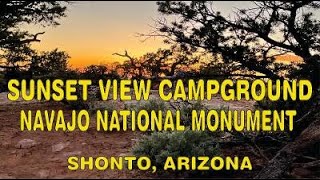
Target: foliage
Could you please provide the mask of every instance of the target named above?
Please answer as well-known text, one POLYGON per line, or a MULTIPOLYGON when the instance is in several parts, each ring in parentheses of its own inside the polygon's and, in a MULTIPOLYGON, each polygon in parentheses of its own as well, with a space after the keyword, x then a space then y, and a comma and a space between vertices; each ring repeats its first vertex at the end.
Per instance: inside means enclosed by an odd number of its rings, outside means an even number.
POLYGON ((111 116, 111 115, 114 110, 118 110, 117 103, 113 101, 103 101, 102 103, 95 101, 93 101, 89 107, 90 112, 94 113, 98 111, 98 110, 102 111, 100 112, 107 111, 109 116, 111 116))
MULTIPOLYGON (((0 14, 0 49, 4 52, 0 59, 5 59, 5 62, 12 64, 15 64, 15 66, 22 65, 17 62, 22 62, 29 58, 26 56, 31 56, 32 50, 29 43, 41 41, 37 37, 43 33, 32 34, 27 31, 21 31, 20 26, 27 24, 36 24, 44 26, 48 26, 52 25, 54 26, 59 25, 58 20, 62 17, 66 16, 65 12, 66 10, 66 3, 63 2, 51 1, 1 1, 0 6, 1 11, 0 14)), ((3 67, 9 67, 6 65, 0 65, 3 67)))
POLYGON ((194 51, 194 49, 188 48, 184 46, 174 45, 167 49, 160 49, 156 52, 152 53, 147 53, 141 57, 137 58, 131 56, 126 52, 122 54, 115 53, 115 54, 128 59, 117 67, 123 71, 123 77, 130 78, 135 78, 139 79, 147 77, 157 78, 161 76, 172 76, 179 70, 184 70, 192 68, 192 66, 199 62, 199 57, 194 51))
POLYGON ((50 74, 54 74, 61 73, 67 71, 68 62, 69 56, 66 52, 62 51, 57 50, 59 49, 55 49, 52 51, 42 52, 38 54, 32 56, 31 62, 29 66, 29 71, 31 71, 32 75, 35 76, 41 76, 50 74))
MULTIPOLYGON (((276 111, 285 110, 296 110, 297 114, 298 115, 294 118, 295 124, 297 120, 298 120, 308 112, 313 105, 314 101, 304 101, 296 100, 294 101, 290 99, 286 100, 284 100, 281 95, 281 97, 278 101, 273 101, 267 98, 265 98, 261 101, 257 101, 255 104, 255 108, 258 110, 272 110, 270 111, 278 110, 276 111)), ((292 139, 298 135, 299 131, 300 132, 305 128, 308 126, 308 122, 303 124, 296 124, 294 131, 285 132, 290 134, 292 139)), ((275 91, 277 87, 273 85, 273 92, 275 91)), ((282 92, 283 87, 281 86, 280 88, 280 92, 282 92)), ((299 89, 298 87, 296 95, 297 94, 299 94, 299 89)), ((262 134, 266 134, 264 133, 259 133, 262 134)))
MULTIPOLYGON (((311 109, 318 95, 318 91, 316 91, 320 86, 319 76, 320 78, 320 20, 316 19, 313 12, 317 11, 320 7, 320 3, 316 1, 298 1, 282 2, 278 1, 258 2, 254 2, 250 8, 239 9, 229 16, 224 16, 221 12, 216 11, 212 2, 204 1, 181 2, 173 1, 162 1, 158 3, 158 11, 167 18, 162 21, 158 21, 158 25, 156 33, 147 36, 162 36, 166 37, 165 41, 171 43, 178 44, 192 48, 199 48, 211 53, 213 57, 211 60, 215 62, 220 61, 236 69, 248 72, 253 78, 259 74, 264 77, 272 80, 289 78, 292 79, 310 79, 314 90, 314 97, 308 102, 304 102, 304 107, 298 111, 297 118, 301 117, 311 109), (276 61, 277 55, 291 55, 293 54, 303 60, 298 63, 284 64, 276 61)), ((295 102, 287 106, 295 109, 299 108, 295 102)), ((296 129, 298 135, 304 129, 296 129)), ((245 72, 241 76, 249 76, 245 72)))
MULTIPOLYGON (((145 156, 149 157, 154 165, 161 169, 163 168, 167 157, 171 156, 175 159, 180 156, 190 157, 207 156, 211 157, 220 155, 219 147, 213 144, 213 140, 206 132, 186 130, 181 132, 173 131, 175 132, 154 132, 149 136, 144 136, 133 148, 133 152, 136 157, 145 156)), ((204 172, 193 172, 199 175, 204 172)))
POLYGON ((281 72, 289 67, 275 62, 276 55, 291 52, 303 58, 304 62, 310 65, 310 68, 317 70, 319 67, 311 59, 317 57, 312 55, 311 51, 319 52, 319 38, 317 38, 320 32, 320 24, 318 20, 314 19, 312 11, 320 8, 319 3, 310 1, 288 2, 284 3, 278 2, 259 2, 255 3, 255 7, 246 9, 240 9, 236 12, 234 20, 224 16, 218 11, 213 10, 213 6, 212 2, 201 1, 185 2, 166 1, 157 3, 159 12, 166 16, 173 16, 180 17, 175 21, 168 21, 172 23, 159 22, 159 33, 164 36, 168 37, 168 41, 205 49, 228 64, 236 62, 238 67, 246 68, 250 71, 259 72, 270 78, 279 78, 281 72), (282 35, 281 41, 270 37, 276 34, 282 35), (303 8, 307 9, 302 13, 298 13, 303 8))
POLYGON ((202 110, 206 110, 207 109, 205 105, 200 101, 195 102, 197 103, 187 103, 179 102, 182 104, 180 108, 179 109, 181 113, 181 118, 183 125, 187 126, 191 126, 192 111, 194 110, 198 111, 202 110))
POLYGON ((89 105, 81 99, 79 99, 75 101, 65 101, 65 102, 68 106, 70 109, 75 110, 89 109, 89 105))
MULTIPOLYGON (((88 102, 83 100, 82 98, 78 98, 78 99, 74 101, 70 101, 64 100, 63 102, 69 106, 72 110, 80 110, 84 109, 88 110, 89 108, 89 104, 88 102)), ((78 97, 82 97, 82 92, 83 92, 79 85, 77 85, 76 88, 76 93, 78 97)))
POLYGON ((137 103, 131 104, 125 104, 125 109, 128 109, 133 110, 137 112, 142 110, 146 110, 149 113, 154 110, 155 111, 164 111, 168 110, 168 108, 164 102, 159 100, 159 99, 152 98, 147 101, 138 101, 137 103))
MULTIPOLYGON (((107 71, 108 70, 106 66, 102 65, 91 65, 86 67, 85 66, 83 73, 82 72, 82 77, 85 79, 90 79, 94 81, 96 81, 100 79, 106 79, 107 71)), ((97 82, 94 82, 94 84, 97 84, 97 82)))
MULTIPOLYGON (((145 110, 149 113, 147 114, 151 114, 151 111, 156 111, 154 112, 160 111, 164 112, 169 109, 168 108, 164 102, 157 99, 149 99, 149 100, 144 102, 140 101, 138 103, 132 104, 125 104, 125 109, 129 109, 133 111, 138 112, 142 110, 145 110)), ((129 126, 127 127, 131 127, 131 121, 129 121, 127 122, 129 126)), ((130 120, 131 118, 129 117, 128 119, 130 120)), ((142 121, 144 121, 143 119, 142 121)))
POLYGON ((145 110, 149 113, 151 113, 152 110, 157 111, 162 110, 160 111, 164 111, 168 109, 166 105, 163 101, 161 101, 158 99, 148 99, 150 100, 146 101, 143 103, 139 105, 135 105, 137 111, 144 110, 145 110))

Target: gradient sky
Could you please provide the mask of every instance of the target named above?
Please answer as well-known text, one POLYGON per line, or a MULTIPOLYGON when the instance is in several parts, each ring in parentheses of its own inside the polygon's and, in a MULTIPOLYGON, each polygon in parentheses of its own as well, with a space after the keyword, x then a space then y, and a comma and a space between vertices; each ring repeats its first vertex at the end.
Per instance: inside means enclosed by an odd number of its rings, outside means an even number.
MULTIPOLYGON (((40 37, 41 43, 35 43, 31 46, 39 50, 51 50, 55 48, 68 52, 71 57, 70 64, 73 67, 81 67, 92 64, 105 64, 114 61, 120 61, 125 59, 111 54, 116 53, 123 53, 126 49, 131 55, 140 56, 147 52, 152 52, 162 47, 167 47, 163 44, 161 39, 150 39, 142 43, 142 37, 137 37, 136 33, 147 33, 153 30, 151 26, 154 25, 154 19, 159 18, 156 2, 151 1, 140 1, 136 2, 128 1, 108 1, 104 2, 98 1, 86 1, 82 2, 75 2, 69 6, 67 13, 67 17, 60 20, 61 25, 56 27, 48 27, 44 28, 39 26, 26 27, 32 32, 40 32, 45 31, 46 33, 40 37)), ((216 9, 227 15, 235 8, 242 8, 250 6, 251 2, 225 2, 214 2, 216 9)))

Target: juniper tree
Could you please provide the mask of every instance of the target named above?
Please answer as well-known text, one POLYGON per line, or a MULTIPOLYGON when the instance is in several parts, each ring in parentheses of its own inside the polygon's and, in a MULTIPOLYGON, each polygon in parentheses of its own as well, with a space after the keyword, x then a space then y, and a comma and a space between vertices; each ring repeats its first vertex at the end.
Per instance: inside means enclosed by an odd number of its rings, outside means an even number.
POLYGON ((158 22, 158 33, 150 35, 165 36, 167 41, 204 49, 210 52, 221 59, 226 63, 235 63, 236 66, 265 75, 266 78, 277 79, 281 78, 281 72, 293 69, 300 72, 289 74, 296 77, 307 78, 311 80, 316 90, 319 86, 320 66, 320 60, 319 56, 320 50, 320 21, 313 16, 313 11, 320 9, 320 2, 305 1, 283 2, 272 1, 264 2, 254 2, 255 5, 251 8, 245 9, 239 9, 232 17, 225 17, 219 11, 215 11, 213 3, 204 1, 182 2, 167 1, 157 3, 159 12, 166 17, 171 15, 176 17, 174 21, 167 20, 158 22), (276 63, 276 56, 292 53, 302 58, 302 63, 295 66, 293 65, 287 66, 281 63, 276 63))
POLYGON ((36 34, 31 33, 26 30, 22 30, 21 26, 28 24, 47 26, 54 26, 59 25, 58 20, 62 17, 66 16, 65 12, 67 3, 63 2, 51 1, 1 1, 0 4, 0 53, 1 57, 0 66, 2 68, 15 68, 24 63, 17 63, 25 61, 33 52, 30 46, 30 43, 35 42, 39 42, 38 36, 45 33, 44 32, 34 33, 36 34), (16 58, 7 58, 9 54, 13 56, 10 56, 16 58))
POLYGON ((293 156, 288 154, 300 151, 305 148, 320 141, 318 133, 314 129, 316 126, 319 130, 319 115, 318 111, 320 82, 320 20, 314 16, 314 12, 320 10, 320 3, 316 1, 276 1, 252 2, 253 6, 243 9, 237 9, 231 16, 224 16, 221 12, 214 10, 214 3, 205 1, 180 2, 174 1, 157 2, 158 6, 158 11, 166 18, 159 20, 156 33, 150 34, 147 36, 160 36, 165 37, 165 41, 171 43, 177 43, 183 45, 206 50, 214 56, 213 61, 217 59, 221 60, 227 64, 231 64, 239 69, 265 77, 272 80, 288 78, 293 79, 309 79, 313 86, 313 97, 309 102, 305 102, 301 108, 296 108, 299 112, 297 117, 301 117, 294 136, 297 140, 298 144, 289 144, 280 151, 270 163, 271 168, 267 168, 261 173, 259 177, 280 177, 290 167, 289 164, 295 160, 293 156), (292 54, 300 58, 302 62, 287 64, 276 62, 278 55, 287 55, 292 54), (277 169, 277 171, 272 171, 272 169, 277 169), (293 158, 285 158, 289 156, 293 158))

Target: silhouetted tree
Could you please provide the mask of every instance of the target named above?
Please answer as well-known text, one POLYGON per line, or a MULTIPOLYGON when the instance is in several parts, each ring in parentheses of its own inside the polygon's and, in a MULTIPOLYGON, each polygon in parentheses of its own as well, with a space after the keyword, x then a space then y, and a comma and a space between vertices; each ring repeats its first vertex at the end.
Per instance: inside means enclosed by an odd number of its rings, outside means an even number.
POLYGON ((205 1, 180 2, 174 1, 166 1, 164 2, 158 2, 158 9, 161 14, 167 16, 173 15, 175 18, 159 21, 158 33, 149 35, 150 36, 165 36, 168 43, 178 43, 182 45, 206 50, 214 56, 213 60, 220 59, 227 64, 232 64, 242 69, 255 74, 258 73, 269 79, 298 78, 305 78, 311 80, 313 87, 313 97, 311 101, 304 103, 303 109, 297 109, 299 113, 297 117, 301 117, 299 126, 296 126, 296 133, 295 135, 301 144, 297 145, 288 144, 270 163, 270 167, 261 172, 259 177, 280 177, 290 167, 289 165, 295 158, 287 153, 299 151, 313 143, 319 142, 319 136, 314 130, 314 126, 317 125, 319 130, 319 118, 314 118, 314 114, 318 112, 319 93, 320 83, 320 21, 313 16, 313 11, 319 11, 320 7, 320 3, 315 1, 297 1, 287 2, 276 1, 254 2, 253 7, 249 7, 245 9, 238 9, 233 16, 223 16, 219 11, 215 11, 213 3, 205 1), (276 56, 284 54, 293 54, 302 58, 302 62, 296 65, 287 65, 275 62, 276 56), (288 72, 287 77, 283 76, 284 72, 288 72), (304 118, 306 113, 308 118, 304 118), (298 136, 302 132, 303 136, 298 136), (303 143, 303 139, 308 142, 303 143))
POLYGON ((59 25, 58 19, 65 16, 66 7, 66 3, 62 2, 52 1, 1 1, 0 4, 0 51, 4 52, 2 58, 1 56, 2 62, 0 65, 1 68, 17 68, 11 66, 15 65, 16 67, 19 61, 23 62, 26 58, 22 56, 29 56, 32 51, 30 47, 30 43, 35 42, 39 42, 38 36, 44 33, 44 32, 33 34, 26 31, 21 30, 21 25, 28 24, 38 24, 44 26, 54 25, 59 25), (15 54, 19 54, 15 57, 11 57, 15 55, 15 54), (10 58, 6 58, 6 56, 10 56, 10 58))
POLYGON ((319 42, 320 24, 319 20, 314 19, 310 10, 315 10, 320 8, 320 3, 308 1, 284 2, 259 2, 255 3, 255 7, 239 10, 233 19, 222 16, 220 12, 214 11, 212 3, 203 1, 189 3, 168 1, 166 2, 158 2, 160 12, 164 15, 172 15, 179 16, 178 20, 174 21, 170 24, 160 20, 159 34, 152 34, 167 37, 167 41, 176 42, 182 44, 204 49, 210 52, 215 56, 219 56, 225 63, 237 62, 240 67, 245 68, 251 71, 262 73, 269 78, 276 79, 280 78, 279 72, 289 67, 275 61, 275 57, 280 54, 293 53, 302 58, 304 63, 299 65, 304 69, 308 69, 310 73, 300 73, 300 76, 310 79, 313 83, 314 87, 319 87, 319 83, 318 77, 320 76, 319 65, 319 50, 320 46, 319 42), (277 34, 277 38, 273 37, 277 34))
POLYGON ((112 54, 122 57, 127 58, 123 63, 117 65, 117 71, 119 71, 122 73, 122 77, 127 78, 141 79, 144 75, 145 73, 145 69, 143 66, 143 61, 142 61, 138 58, 130 56, 126 50, 124 54, 116 53, 112 54))
POLYGON ((108 78, 113 79, 121 79, 121 72, 122 74, 120 67, 119 69, 120 63, 118 62, 112 62, 114 63, 109 63, 106 65, 108 73, 108 78))
POLYGON ((139 78, 146 77, 150 77, 157 78, 162 75, 165 76, 173 76, 178 70, 185 71, 189 68, 190 69, 195 64, 199 62, 199 56, 195 54, 194 50, 184 47, 178 45, 174 45, 167 49, 160 49, 156 52, 148 53, 138 58, 132 57, 126 52, 123 54, 114 53, 117 55, 128 58, 129 59, 125 61, 121 65, 117 66, 122 69, 125 77, 139 78))
POLYGON ((42 52, 39 54, 33 55, 31 59, 31 64, 30 62, 29 68, 30 74, 31 72, 33 76, 39 76, 46 75, 50 74, 57 75, 66 71, 67 71, 68 67, 68 59, 70 58, 68 54, 67 53, 63 51, 59 51, 58 49, 54 49, 53 51, 42 52))
MULTIPOLYGON (((192 68, 195 64, 199 63, 200 57, 201 56, 197 55, 194 49, 191 49, 185 46, 181 46, 177 44, 175 44, 168 49, 162 50, 161 49, 157 51, 157 52, 153 54, 154 58, 147 58, 146 62, 147 64, 147 69, 149 66, 151 73, 161 70, 160 73, 162 73, 166 76, 173 76, 178 71, 185 71, 192 70, 192 68)), ((158 77, 159 73, 158 74, 154 74, 152 75, 158 77)))
MULTIPOLYGON (((226 17, 222 16, 220 12, 213 10, 213 3, 204 1, 198 2, 179 2, 167 1, 165 2, 158 2, 160 12, 164 15, 173 15, 178 16, 177 20, 170 23, 159 21, 159 34, 153 34, 150 36, 163 36, 167 37, 166 41, 177 43, 186 46, 203 49, 209 52, 214 56, 213 61, 220 59, 227 64, 232 64, 240 69, 262 74, 267 78, 274 79, 283 79, 283 71, 290 71, 289 78, 309 78, 313 85, 314 95, 313 101, 318 94, 320 71, 320 61, 319 57, 320 47, 320 21, 313 17, 312 10, 316 10, 320 8, 320 3, 309 1, 283 2, 256 2, 254 7, 237 11, 233 18, 226 17), (301 57, 303 62, 296 65, 286 65, 275 61, 278 54, 291 54, 301 57)), ((306 109, 309 109, 313 103, 309 103, 306 109)), ((303 111, 300 116, 304 115, 303 111)))
POLYGON ((86 79, 90 79, 93 80, 94 83, 97 83, 99 79, 106 79, 107 77, 108 72, 106 71, 108 70, 106 66, 102 65, 92 65, 85 67, 83 73, 82 72, 82 77, 86 79))

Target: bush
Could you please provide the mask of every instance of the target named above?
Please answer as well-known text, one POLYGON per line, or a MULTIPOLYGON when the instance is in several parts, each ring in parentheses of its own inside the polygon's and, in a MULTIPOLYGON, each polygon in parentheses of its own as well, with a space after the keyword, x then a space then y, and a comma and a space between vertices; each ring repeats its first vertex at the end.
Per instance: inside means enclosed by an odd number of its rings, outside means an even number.
POLYGON ((72 110, 76 110, 89 109, 89 105, 84 101, 80 98, 77 99, 79 100, 73 101, 64 101, 64 103, 68 105, 68 107, 72 109, 72 110))
POLYGON ((184 126, 191 126, 192 111, 194 110, 198 111, 202 110, 206 110, 206 106, 205 105, 200 102, 202 101, 198 101, 195 103, 182 103, 182 106, 180 107, 181 117, 182 122, 184 126))
MULTIPOLYGON (((160 110, 164 112, 164 111, 168 110, 167 106, 166 105, 163 101, 156 99, 151 99, 148 101, 146 101, 142 103, 139 100, 138 103, 132 104, 125 104, 125 109, 128 109, 133 111, 138 112, 142 110, 146 110, 150 115, 152 110, 156 111, 160 111, 160 110)), ((131 118, 129 115, 128 120, 128 127, 131 127, 131 118)), ((143 122, 144 124, 144 120, 142 120, 143 122)))
POLYGON ((89 107, 91 113, 94 113, 99 110, 102 111, 107 111, 109 116, 111 116, 113 111, 116 110, 118 110, 118 104, 116 102, 112 101, 96 101, 92 103, 91 103, 89 107))
POLYGON ((166 111, 168 109, 166 105, 162 100, 156 99, 150 99, 150 100, 145 102, 141 104, 140 103, 133 106, 131 105, 130 109, 133 109, 137 111, 144 110, 145 110, 149 113, 151 113, 152 110, 157 111, 166 111))
MULTIPOLYGON (((213 138, 205 132, 201 131, 197 131, 185 130, 187 131, 177 132, 178 131, 170 132, 167 131, 163 132, 153 132, 150 136, 145 136, 134 146, 132 151, 135 156, 146 156, 150 158, 152 162, 152 164, 158 167, 158 169, 162 169, 168 156, 172 156, 174 160, 175 159, 180 156, 184 156, 190 158, 194 156, 207 156, 211 157, 220 155, 220 153, 218 145, 214 143, 213 138)), ((177 174, 183 173, 189 175, 198 175, 204 173, 206 172, 195 171, 191 171, 187 172, 179 171, 177 174)), ((159 173, 165 173, 160 170, 159 173)))
POLYGON ((76 93, 78 97, 78 99, 74 101, 70 101, 64 100, 63 102, 69 106, 70 108, 74 110, 89 109, 89 105, 88 102, 83 100, 82 97, 82 92, 83 92, 79 85, 77 85, 76 88, 76 93))

